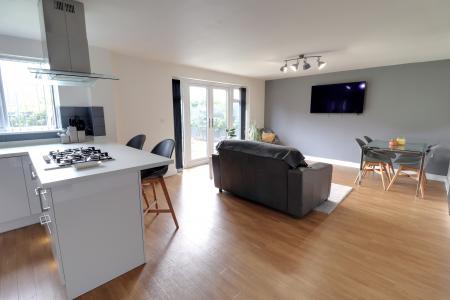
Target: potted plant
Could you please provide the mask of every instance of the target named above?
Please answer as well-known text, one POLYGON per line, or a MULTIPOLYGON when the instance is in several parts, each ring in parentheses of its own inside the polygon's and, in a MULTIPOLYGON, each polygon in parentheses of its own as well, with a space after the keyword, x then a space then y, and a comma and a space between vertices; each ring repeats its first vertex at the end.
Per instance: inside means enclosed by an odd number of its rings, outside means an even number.
POLYGON ((233 127, 231 128, 226 129, 227 138, 230 139, 232 139, 236 137, 237 136, 236 133, 236 128, 233 127))

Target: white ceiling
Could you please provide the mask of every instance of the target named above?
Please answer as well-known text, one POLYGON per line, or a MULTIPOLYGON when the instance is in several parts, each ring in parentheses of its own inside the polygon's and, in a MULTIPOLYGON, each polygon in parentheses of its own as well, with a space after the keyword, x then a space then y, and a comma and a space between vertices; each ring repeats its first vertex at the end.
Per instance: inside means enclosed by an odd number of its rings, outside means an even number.
MULTIPOLYGON (((328 65, 321 73, 362 68, 450 58, 450 0, 444 0, 233 0, 82 0, 85 4, 88 39, 90 44, 130 55, 183 64, 252 77, 273 78, 313 74, 319 72, 314 69, 304 72, 281 74, 279 69, 284 58, 303 53, 322 54, 328 65)), ((36 0, 0 0, 0 34, 39 39, 40 35, 36 0)))

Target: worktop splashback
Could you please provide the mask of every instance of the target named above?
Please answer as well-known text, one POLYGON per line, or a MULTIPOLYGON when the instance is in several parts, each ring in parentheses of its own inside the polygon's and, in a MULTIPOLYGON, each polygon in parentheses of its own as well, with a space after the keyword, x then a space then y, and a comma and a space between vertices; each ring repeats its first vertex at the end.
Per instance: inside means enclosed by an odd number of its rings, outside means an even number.
POLYGON ((64 129, 69 125, 69 119, 77 116, 85 122, 86 128, 86 135, 97 136, 105 136, 106 134, 104 114, 104 109, 100 106, 86 106, 82 107, 68 106, 60 106, 61 124, 64 129))

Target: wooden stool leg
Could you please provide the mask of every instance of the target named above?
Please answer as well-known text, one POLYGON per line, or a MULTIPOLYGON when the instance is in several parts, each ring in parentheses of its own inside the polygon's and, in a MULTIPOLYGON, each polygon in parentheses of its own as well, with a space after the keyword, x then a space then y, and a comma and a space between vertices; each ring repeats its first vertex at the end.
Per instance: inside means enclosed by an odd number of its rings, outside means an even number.
MULTIPOLYGON (((159 209, 157 200, 155 188, 155 184, 153 183, 151 183, 152 188, 154 197, 155 207, 157 211, 159 209)), ((156 215, 159 215, 159 212, 156 212, 156 215)))
POLYGON ((142 212, 145 212, 150 208, 148 200, 144 190, 144 189, 143 185, 141 188, 143 197, 146 204, 146 208, 142 210, 144 211, 142 212))
POLYGON ((159 182, 160 182, 164 193, 169 207, 169 209, 172 215, 172 217, 174 221, 175 225, 178 230, 179 227, 178 222, 176 218, 174 210, 171 202, 170 197, 167 190, 164 179, 165 178, 161 177, 159 178, 159 182))

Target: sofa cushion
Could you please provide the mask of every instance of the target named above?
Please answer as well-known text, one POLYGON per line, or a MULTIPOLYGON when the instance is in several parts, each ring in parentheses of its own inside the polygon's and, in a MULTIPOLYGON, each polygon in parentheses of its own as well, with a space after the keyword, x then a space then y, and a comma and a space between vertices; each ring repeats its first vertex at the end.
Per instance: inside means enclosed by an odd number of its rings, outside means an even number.
POLYGON ((287 164, 292 168, 307 167, 304 157, 299 150, 291 147, 283 146, 252 141, 234 140, 223 140, 218 144, 216 148, 219 153, 222 150, 236 151, 258 156, 262 157, 271 158, 283 161, 287 164))

